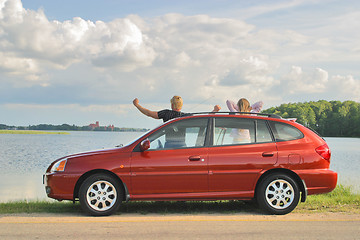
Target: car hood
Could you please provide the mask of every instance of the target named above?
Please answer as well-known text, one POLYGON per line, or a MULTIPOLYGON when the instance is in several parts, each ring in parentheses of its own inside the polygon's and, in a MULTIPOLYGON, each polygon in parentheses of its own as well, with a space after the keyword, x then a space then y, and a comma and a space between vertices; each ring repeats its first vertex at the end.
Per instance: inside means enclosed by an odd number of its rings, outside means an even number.
POLYGON ((69 155, 63 158, 73 158, 82 157, 90 155, 94 155, 105 154, 116 152, 117 153, 128 152, 129 150, 129 146, 123 146, 125 147, 120 147, 105 149, 94 150, 86 152, 78 153, 70 155, 69 155))
POLYGON ((123 146, 125 147, 120 147, 105 149, 94 150, 86 152, 77 153, 61 157, 61 158, 55 160, 50 166, 54 164, 54 163, 58 161, 66 158, 70 160, 83 157, 90 156, 98 155, 103 154, 119 153, 124 153, 130 151, 129 148, 130 150, 129 146, 123 146))

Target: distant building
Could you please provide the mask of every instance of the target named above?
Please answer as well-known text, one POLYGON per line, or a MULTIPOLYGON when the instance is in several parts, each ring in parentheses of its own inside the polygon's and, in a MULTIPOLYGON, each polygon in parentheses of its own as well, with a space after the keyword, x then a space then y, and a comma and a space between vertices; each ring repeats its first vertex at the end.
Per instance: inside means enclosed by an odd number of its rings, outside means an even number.
POLYGON ((101 130, 110 131, 114 131, 115 128, 114 125, 105 126, 101 126, 99 125, 99 121, 96 121, 96 123, 89 124, 89 128, 92 130, 98 129, 99 130, 98 128, 101 128, 101 130))
POLYGON ((99 125, 99 121, 95 121, 97 122, 95 124, 91 124, 88 126, 92 129, 90 130, 94 130, 96 128, 101 127, 99 125))

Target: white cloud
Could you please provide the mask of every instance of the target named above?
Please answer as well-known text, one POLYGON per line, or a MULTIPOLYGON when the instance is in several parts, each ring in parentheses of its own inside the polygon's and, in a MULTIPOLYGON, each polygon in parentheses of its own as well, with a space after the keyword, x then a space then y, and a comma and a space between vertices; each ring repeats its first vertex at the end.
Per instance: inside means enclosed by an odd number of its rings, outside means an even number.
POLYGON ((29 58, 21 58, 4 53, 0 52, 0 71, 4 71, 10 75, 23 77, 27 80, 31 82, 37 82, 37 83, 41 84, 41 80, 40 83, 39 83, 40 77, 38 76, 39 70, 39 68, 37 64, 33 59, 29 58))
POLYGON ((229 68, 224 72, 220 75, 212 75, 207 83, 208 86, 212 86, 216 87, 221 85, 222 86, 230 88, 235 87, 240 87, 249 86, 252 88, 266 88, 274 84, 274 80, 272 76, 274 69, 269 60, 266 56, 251 56, 247 58, 240 59, 234 67, 230 69, 229 68))
MULTIPOLYGON (((3 53, 0 57, 6 62, 27 59, 35 65, 41 65, 42 71, 48 68, 52 69, 56 68, 65 69, 77 62, 84 61, 88 61, 101 68, 112 68, 130 71, 138 67, 147 66, 152 62, 155 56, 154 52, 147 44, 144 40, 145 38, 138 27, 128 19, 116 19, 108 23, 87 21, 77 17, 70 21, 58 22, 60 21, 49 21, 42 10, 35 11, 31 10, 25 10, 22 5, 20 0, 2 0, 2 4, 0 4, 0 48, 3 53)), ((3 68, 7 68, 6 64, 3 68)))
POLYGON ((349 100, 360 101, 360 79, 355 79, 352 75, 344 76, 337 75, 332 77, 331 82, 330 90, 332 90, 328 92, 332 92, 337 99, 342 99, 349 100))
POLYGON ((318 68, 313 71, 309 73, 303 71, 301 67, 297 66, 292 66, 290 73, 284 77, 284 82, 287 82, 287 86, 286 89, 288 89, 290 93, 318 93, 322 92, 326 89, 326 85, 328 82, 328 78, 329 78, 328 74, 325 70, 318 68))

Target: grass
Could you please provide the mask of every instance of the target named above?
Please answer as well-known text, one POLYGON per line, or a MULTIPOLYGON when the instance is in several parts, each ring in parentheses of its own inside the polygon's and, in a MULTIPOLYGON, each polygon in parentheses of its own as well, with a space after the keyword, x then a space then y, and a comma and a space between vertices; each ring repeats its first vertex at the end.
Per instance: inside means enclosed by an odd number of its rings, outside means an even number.
POLYGON ((0 130, 0 134, 70 134, 67 132, 58 132, 44 131, 28 130, 0 130))
POLYGON ((360 194, 354 194, 351 187, 347 187, 342 185, 338 185, 335 190, 327 194, 317 195, 308 196, 308 197, 305 203, 301 203, 294 211, 301 212, 346 212, 360 214, 360 194))
MULTIPOLYGON (((209 213, 232 214, 241 212, 250 213, 262 213, 254 202, 232 201, 190 201, 186 202, 176 201, 170 202, 130 202, 122 204, 117 214, 129 213, 146 214, 188 214, 209 213)), ((300 203, 294 211, 296 213, 338 212, 360 214, 360 194, 356 194, 352 193, 351 188, 340 185, 332 192, 327 194, 308 196, 306 203, 300 203)), ((0 203, 0 214, 29 213, 76 213, 83 214, 79 203, 74 203, 67 201, 62 202, 50 201, 19 201, 17 202, 0 203)))
POLYGON ((23 201, 18 201, 14 202, 0 203, 0 214, 26 213, 67 213, 80 212, 80 209, 77 203, 74 206, 72 202, 65 201, 63 202, 47 201, 29 201, 31 202, 23 201))

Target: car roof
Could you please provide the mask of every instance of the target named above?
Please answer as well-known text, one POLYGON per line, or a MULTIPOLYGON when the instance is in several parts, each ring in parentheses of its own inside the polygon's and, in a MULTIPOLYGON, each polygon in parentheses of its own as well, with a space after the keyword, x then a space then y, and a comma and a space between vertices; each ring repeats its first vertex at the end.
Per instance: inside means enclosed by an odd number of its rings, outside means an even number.
POLYGON ((201 117, 199 118, 206 117, 230 117, 243 118, 241 117, 247 118, 266 119, 266 118, 274 120, 284 120, 284 122, 290 122, 289 119, 284 119, 281 117, 277 115, 273 114, 262 113, 242 112, 198 112, 194 113, 185 113, 182 116, 174 118, 162 123, 159 127, 163 125, 166 125, 172 122, 181 120, 182 119, 196 118, 201 117))
MULTIPOLYGON (((274 114, 261 113, 245 112, 198 112, 196 113, 187 113, 180 117, 173 119, 172 119, 167 122, 164 123, 166 123, 170 122, 174 120, 176 121, 182 119, 180 118, 207 117, 222 117, 233 118, 231 117, 237 118, 258 119, 266 120, 270 120, 283 123, 292 125, 292 126, 308 128, 297 122, 296 123, 297 118, 282 118, 281 116, 274 114)), ((315 131, 311 129, 313 132, 315 131)), ((318 133, 315 134, 319 135, 318 133)))
POLYGON ((233 115, 240 116, 238 115, 253 116, 257 116, 273 118, 278 119, 283 119, 279 116, 274 114, 262 113, 244 112, 198 112, 194 113, 187 113, 183 116, 185 117, 188 116, 205 115, 217 115, 224 116, 233 115))

